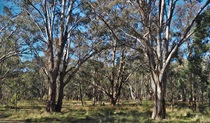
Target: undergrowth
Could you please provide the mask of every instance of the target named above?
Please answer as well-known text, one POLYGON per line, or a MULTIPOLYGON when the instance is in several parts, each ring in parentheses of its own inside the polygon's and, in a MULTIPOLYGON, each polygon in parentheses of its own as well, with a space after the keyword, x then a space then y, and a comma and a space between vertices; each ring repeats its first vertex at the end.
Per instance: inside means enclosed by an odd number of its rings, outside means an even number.
POLYGON ((45 111, 44 103, 39 101, 20 101, 17 106, 0 106, 0 122, 11 122, 15 121, 26 122, 63 122, 86 123, 127 123, 150 122, 186 122, 195 122, 193 123, 202 122, 210 122, 210 115, 209 107, 203 105, 199 107, 197 111, 193 112, 189 107, 179 107, 178 103, 173 110, 167 105, 167 115, 165 120, 155 121, 150 118, 152 113, 152 105, 153 103, 149 101, 145 101, 141 104, 131 103, 125 103, 120 105, 112 106, 108 105, 110 104, 92 106, 90 102, 86 102, 86 106, 82 106, 80 102, 76 101, 65 101, 61 113, 49 113, 45 111))

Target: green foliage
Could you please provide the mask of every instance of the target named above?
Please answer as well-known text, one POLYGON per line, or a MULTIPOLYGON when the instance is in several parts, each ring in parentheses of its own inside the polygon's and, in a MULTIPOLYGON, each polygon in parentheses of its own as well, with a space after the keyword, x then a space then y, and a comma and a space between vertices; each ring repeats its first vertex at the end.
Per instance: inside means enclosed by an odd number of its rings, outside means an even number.
POLYGON ((210 21, 209 23, 210 17, 210 7, 208 8, 206 9, 208 10, 206 10, 197 18, 196 23, 197 23, 195 31, 195 35, 194 37, 196 41, 206 40, 204 41, 208 42, 209 39, 208 38, 210 35, 210 21))
POLYGON ((40 70, 34 63, 33 61, 29 61, 23 62, 21 63, 19 59, 11 58, 6 60, 0 70, 0 75, 5 73, 4 69, 5 70, 8 70, 6 75, 3 81, 1 81, 0 80, 2 89, 1 87, 2 94, 1 103, 9 105, 15 105, 16 102, 20 100, 34 99, 34 98, 38 99, 42 99, 43 97, 46 93, 46 87, 45 82, 43 78, 43 75, 41 75, 40 70))

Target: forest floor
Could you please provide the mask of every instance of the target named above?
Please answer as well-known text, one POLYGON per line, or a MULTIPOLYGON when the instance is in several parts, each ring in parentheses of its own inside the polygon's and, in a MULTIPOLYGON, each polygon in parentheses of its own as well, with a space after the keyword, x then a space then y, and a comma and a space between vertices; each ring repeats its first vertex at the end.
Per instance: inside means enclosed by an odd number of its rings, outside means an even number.
POLYGON ((152 102, 145 101, 141 104, 137 104, 133 102, 128 103, 119 105, 113 107, 108 104, 102 105, 92 106, 90 101, 86 103, 83 107, 79 101, 64 101, 64 105, 61 113, 48 113, 45 111, 44 104, 38 101, 21 101, 15 106, 8 106, 0 105, 0 122, 18 123, 21 122, 47 122, 51 123, 55 122, 62 122, 85 123, 121 123, 156 122, 171 122, 179 123, 181 122, 186 123, 190 122, 191 123, 203 122, 205 123, 210 122, 210 108, 204 105, 199 107, 197 111, 194 112, 185 105, 187 104, 179 104, 175 105, 173 111, 169 105, 168 105, 166 109, 167 113, 166 119, 158 121, 155 121, 150 118, 152 111, 152 102))

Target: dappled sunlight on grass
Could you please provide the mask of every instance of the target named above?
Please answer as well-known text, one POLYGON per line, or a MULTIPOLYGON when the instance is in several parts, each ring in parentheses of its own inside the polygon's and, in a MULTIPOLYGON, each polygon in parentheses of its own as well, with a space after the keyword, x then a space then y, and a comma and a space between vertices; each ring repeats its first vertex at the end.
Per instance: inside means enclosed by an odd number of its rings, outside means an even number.
POLYGON ((87 123, 98 123, 102 122, 107 123, 121 122, 126 123, 135 122, 133 123, 140 122, 210 122, 209 113, 209 108, 206 107, 201 110, 203 111, 193 112, 191 109, 183 107, 184 108, 176 108, 172 111, 169 106, 167 108, 167 116, 165 120, 159 121, 155 121, 150 118, 152 111, 152 102, 146 101, 141 104, 134 104, 130 103, 113 106, 108 105, 110 104, 92 106, 90 102, 86 102, 85 106, 81 106, 81 102, 77 101, 64 101, 64 105, 61 113, 50 113, 46 112, 44 107, 43 102, 30 102, 24 101, 18 104, 16 108, 4 107, 6 108, 1 108, 0 113, 0 121, 9 121, 32 122, 64 122, 87 123))

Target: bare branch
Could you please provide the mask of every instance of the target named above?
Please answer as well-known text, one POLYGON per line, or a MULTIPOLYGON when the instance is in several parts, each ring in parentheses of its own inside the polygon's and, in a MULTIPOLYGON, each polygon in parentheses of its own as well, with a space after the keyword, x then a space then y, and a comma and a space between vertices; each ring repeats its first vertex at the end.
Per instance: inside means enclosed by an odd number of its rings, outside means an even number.
POLYGON ((41 12, 37 7, 32 4, 33 3, 28 0, 29 4, 40 14, 42 18, 44 18, 43 14, 41 12))
POLYGON ((31 16, 31 18, 41 33, 44 40, 45 40, 44 43, 47 43, 47 41, 46 37, 45 37, 43 32, 41 28, 37 22, 35 21, 34 17, 28 10, 24 9, 28 14, 30 18, 31 16))
POLYGON ((144 35, 145 36, 139 36, 141 37, 142 41, 140 39, 135 36, 131 34, 126 33, 126 32, 121 29, 122 32, 129 37, 130 37, 138 41, 143 47, 144 49, 145 47, 144 43, 143 45, 142 42, 143 41, 146 41, 145 37, 147 36, 149 32, 144 35))
POLYGON ((5 54, 0 57, 0 64, 7 59, 18 54, 17 53, 16 51, 9 51, 9 52, 5 54))
POLYGON ((10 25, 8 24, 5 25, 5 26, 0 29, 0 33, 7 27, 10 25))

